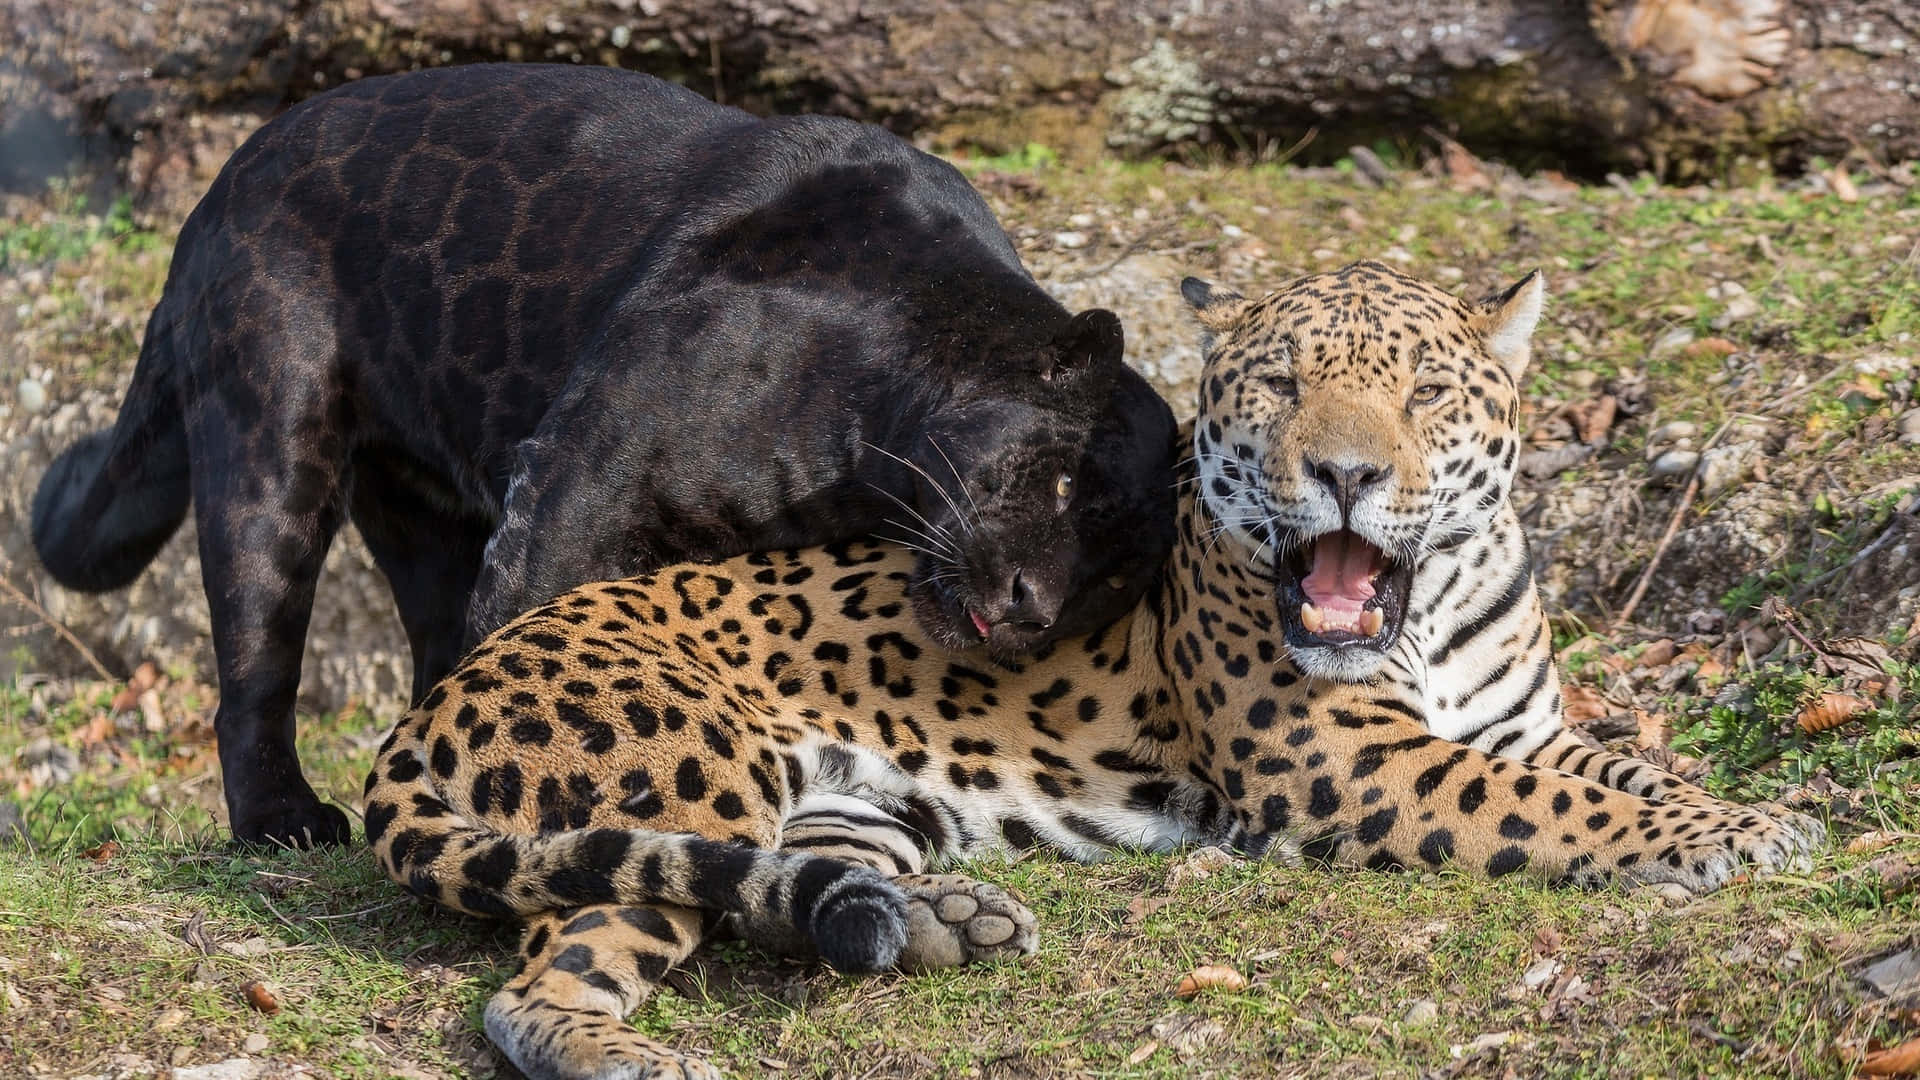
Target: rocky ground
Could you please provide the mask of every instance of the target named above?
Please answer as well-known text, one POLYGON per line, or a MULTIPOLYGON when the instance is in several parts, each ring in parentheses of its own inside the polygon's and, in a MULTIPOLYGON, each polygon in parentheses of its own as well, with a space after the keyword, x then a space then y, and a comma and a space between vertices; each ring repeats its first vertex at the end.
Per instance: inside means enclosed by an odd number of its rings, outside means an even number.
MULTIPOLYGON (((1381 148, 1325 169, 1151 163, 1067 168, 1037 144, 1009 157, 961 159, 1043 282, 1071 306, 1108 305, 1126 320, 1129 358, 1187 413, 1199 356, 1176 282, 1192 272, 1250 291, 1367 255, 1477 295, 1540 266, 1554 295, 1527 391, 1528 450, 1518 493, 1569 681, 1569 716, 1593 737, 1651 757, 1732 796, 1792 798, 1826 815, 1838 839, 1812 875, 1758 884, 1678 909, 1650 897, 1580 897, 1438 877, 1405 886, 1368 875, 1329 893, 1323 873, 1227 864, 1203 887, 1180 860, 1131 860, 1094 873, 1039 860, 988 871, 1029 891, 1053 935, 1036 968, 854 983, 723 948, 643 1011, 641 1026, 752 1075, 1226 1076, 1262 1060, 1298 1075, 1716 1074, 1837 1076, 1920 1030, 1911 987, 1860 979, 1920 940, 1920 744, 1912 702, 1920 599, 1920 374, 1920 191, 1913 168, 1833 171, 1747 186, 1665 187, 1643 178, 1579 186, 1553 174, 1521 176, 1443 145, 1417 168, 1381 148), (1249 988, 1182 1002, 1170 994, 1178 973, 1212 960, 1251 978, 1249 988), (1012 1020, 1007 1001, 1054 1003, 1012 1020)), ((184 207, 142 216, 57 193, 8 203, 0 235, 0 561, 0 834, 25 835, 28 847, 0 850, 0 1073, 217 1076, 495 1073, 502 1067, 472 1035, 476 1006, 503 976, 504 939, 400 901, 358 853, 245 855, 220 846, 206 616, 189 528, 127 593, 87 598, 53 587, 30 553, 24 511, 45 462, 76 434, 110 422, 184 207), (264 980, 286 1006, 264 1011, 242 988, 264 980)), ((349 807, 408 668, 391 604, 364 550, 349 537, 329 556, 304 674, 303 754, 318 787, 349 807)))

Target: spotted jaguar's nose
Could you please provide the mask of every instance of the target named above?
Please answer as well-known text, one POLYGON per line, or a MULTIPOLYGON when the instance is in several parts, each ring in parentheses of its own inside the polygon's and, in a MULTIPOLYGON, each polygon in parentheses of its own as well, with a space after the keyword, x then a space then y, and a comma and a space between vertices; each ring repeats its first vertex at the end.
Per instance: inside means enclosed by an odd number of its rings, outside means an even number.
POLYGON ((1358 499, 1389 479, 1394 471, 1391 465, 1357 460, 1325 461, 1308 456, 1302 459, 1302 472, 1332 495, 1340 509, 1343 521, 1351 519, 1353 507, 1358 499))

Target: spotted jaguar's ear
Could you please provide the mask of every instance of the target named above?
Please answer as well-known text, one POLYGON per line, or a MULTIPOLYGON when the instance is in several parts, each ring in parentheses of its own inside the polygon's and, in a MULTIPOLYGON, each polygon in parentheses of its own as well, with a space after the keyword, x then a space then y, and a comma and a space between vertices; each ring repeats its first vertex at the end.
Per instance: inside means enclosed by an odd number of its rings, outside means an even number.
POLYGON ((1543 309, 1546 293, 1543 274, 1536 269, 1502 292, 1481 301, 1472 319, 1473 325, 1481 334, 1490 355, 1518 379, 1530 359, 1530 340, 1543 309))
POLYGON ((1084 371, 1115 368, 1122 363, 1124 351, 1124 334, 1119 318, 1111 311, 1096 308, 1085 310, 1075 315, 1056 339, 1053 348, 1046 353, 1040 372, 1041 379, 1050 381, 1060 375, 1084 371))
POLYGON ((1229 288, 1195 277, 1190 276, 1183 279, 1180 286, 1182 296, 1196 312, 1199 321, 1210 333, 1226 329, 1239 319, 1244 312, 1248 302, 1241 294, 1229 288))

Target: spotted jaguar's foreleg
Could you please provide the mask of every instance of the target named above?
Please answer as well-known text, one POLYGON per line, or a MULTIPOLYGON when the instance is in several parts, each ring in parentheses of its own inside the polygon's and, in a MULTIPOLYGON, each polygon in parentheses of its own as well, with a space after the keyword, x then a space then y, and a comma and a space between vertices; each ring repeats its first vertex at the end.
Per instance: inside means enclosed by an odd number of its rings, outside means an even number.
MULTIPOLYGON (((927 865, 927 836, 873 804, 846 794, 814 794, 801 799, 782 827, 781 848, 856 862, 890 875, 907 897, 907 942, 895 963, 903 971, 922 971, 1033 953, 1037 947, 1036 920, 1028 908, 996 886, 959 875, 922 873, 927 865)), ((790 952, 807 952, 809 943, 783 925, 755 925, 739 919, 736 924, 743 935, 790 952)))
POLYGON ((1699 787, 1646 760, 1626 756, 1605 749, 1588 746, 1570 732, 1563 731, 1526 757, 1530 763, 1577 776, 1665 807, 1691 807, 1717 813, 1754 813, 1764 818, 1757 830, 1786 839, 1790 835, 1799 838, 1808 850, 1825 842, 1826 826, 1808 815, 1770 806, 1740 807, 1716 798, 1699 787))
POLYGON ((686 907, 663 905, 597 905, 539 915, 529 921, 521 945, 523 968, 487 1003, 484 1027, 492 1040, 527 1076, 571 1080, 717 1080, 722 1074, 711 1065, 644 1036, 625 1020, 657 987, 667 971, 687 957, 703 938, 701 913, 686 907))
POLYGON ((1570 774, 1489 754, 1436 738, 1400 711, 1348 703, 1324 717, 1307 716, 1263 730, 1247 748, 1247 761, 1223 786, 1235 797, 1252 849, 1304 850, 1340 861, 1378 867, 1458 865, 1492 877, 1522 871, 1570 884, 1675 882, 1697 892, 1722 887, 1746 862, 1766 871, 1794 865, 1805 857, 1818 836, 1774 821, 1759 812, 1731 806, 1662 805, 1570 774))

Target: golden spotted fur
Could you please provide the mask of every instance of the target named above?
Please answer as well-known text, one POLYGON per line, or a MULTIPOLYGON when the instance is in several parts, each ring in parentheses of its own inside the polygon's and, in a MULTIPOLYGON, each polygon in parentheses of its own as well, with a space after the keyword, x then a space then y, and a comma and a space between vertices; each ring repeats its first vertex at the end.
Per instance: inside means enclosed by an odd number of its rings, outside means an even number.
POLYGON ((1385 867, 1454 865, 1491 876, 1519 872, 1574 885, 1653 881, 1716 889, 1744 862, 1768 869, 1797 861, 1822 835, 1815 822, 1722 804, 1648 765, 1586 749, 1566 734, 1523 541, 1506 500, 1516 441, 1516 383, 1544 293, 1536 276, 1484 304, 1470 304, 1376 264, 1359 264, 1253 301, 1191 279, 1184 288, 1208 333, 1207 362, 1174 555, 1142 605, 1109 627, 1009 667, 936 647, 919 635, 901 597, 913 560, 897 548, 859 544, 747 557, 580 588, 502 628, 397 727, 368 781, 367 832, 384 869, 414 892, 461 911, 525 921, 524 968, 487 1006, 488 1033, 533 1077, 712 1077, 711 1066, 640 1036, 621 1021, 720 919, 765 943, 816 950, 842 969, 925 968, 1030 952, 1036 927, 1024 906, 991 885, 928 870, 982 849, 1042 847, 1072 858, 1208 842, 1259 855, 1385 867), (1372 604, 1400 603, 1375 636, 1314 636, 1287 607, 1302 555, 1342 529, 1383 553, 1372 604))

